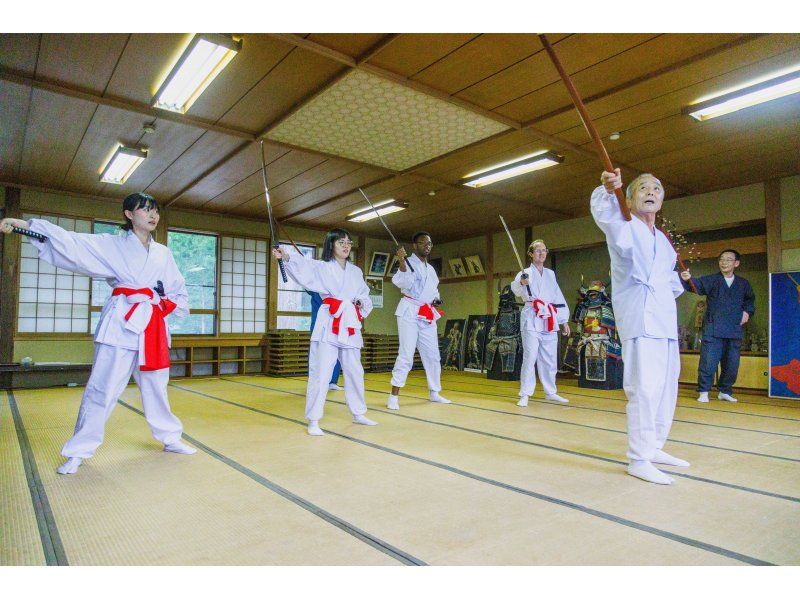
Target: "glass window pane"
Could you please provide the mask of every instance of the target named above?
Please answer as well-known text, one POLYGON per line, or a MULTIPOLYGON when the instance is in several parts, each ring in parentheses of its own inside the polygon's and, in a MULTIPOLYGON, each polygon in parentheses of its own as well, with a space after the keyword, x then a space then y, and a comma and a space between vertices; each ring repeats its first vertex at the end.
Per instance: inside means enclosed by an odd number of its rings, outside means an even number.
POLYGON ((308 331, 310 328, 310 316, 278 316, 277 321, 277 328, 282 329, 303 330, 308 331))
POLYGON ((218 238, 214 235, 169 231, 168 244, 181 273, 185 277, 189 298, 190 308, 199 309, 216 309, 216 280, 217 250, 218 238))
POLYGON ((213 335, 215 332, 215 316, 212 314, 192 314, 184 318, 178 318, 168 317, 167 320, 171 334, 213 335))

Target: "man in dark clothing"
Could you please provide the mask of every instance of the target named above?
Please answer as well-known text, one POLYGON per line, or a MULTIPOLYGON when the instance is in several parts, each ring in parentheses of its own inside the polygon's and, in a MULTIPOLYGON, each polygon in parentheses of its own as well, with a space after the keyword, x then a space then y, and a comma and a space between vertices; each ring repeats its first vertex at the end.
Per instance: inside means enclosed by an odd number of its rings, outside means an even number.
POLYGON ((740 254, 732 249, 726 249, 719 256, 719 273, 698 278, 693 278, 687 269, 680 274, 685 290, 693 291, 688 280, 693 281, 697 294, 707 295, 707 308, 703 324, 703 331, 700 360, 698 370, 698 402, 708 402, 708 393, 711 388, 717 367, 721 364, 721 373, 717 383, 720 400, 737 402, 731 394, 738 372, 744 325, 748 322, 755 309, 755 297, 750 283, 745 279, 734 275, 734 271, 740 264, 740 254))

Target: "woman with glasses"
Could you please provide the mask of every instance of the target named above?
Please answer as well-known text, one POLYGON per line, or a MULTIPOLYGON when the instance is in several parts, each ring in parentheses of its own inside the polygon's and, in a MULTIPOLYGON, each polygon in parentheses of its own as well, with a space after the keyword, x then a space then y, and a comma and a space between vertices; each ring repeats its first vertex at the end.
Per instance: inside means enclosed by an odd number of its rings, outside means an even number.
POLYGON ((363 341, 361 321, 372 311, 372 304, 362 271, 348 260, 353 244, 348 231, 335 228, 326 234, 321 260, 308 259, 298 254, 290 254, 279 249, 273 249, 273 257, 283 260, 288 275, 299 285, 310 291, 320 293, 322 301, 311 336, 311 341, 305 415, 309 423, 308 434, 315 436, 325 435, 319 426, 332 373, 338 358, 344 372, 344 388, 346 403, 353 416, 353 423, 364 425, 378 424, 365 416, 367 409, 364 396, 364 372, 360 356, 363 341))
POLYGON ((511 284, 512 291, 523 299, 525 304, 520 317, 520 325, 523 344, 523 355, 518 406, 527 408, 529 397, 534 393, 536 382, 535 366, 538 372, 547 400, 568 404, 568 400, 558 395, 555 381, 557 369, 558 337, 559 328, 564 336, 570 335, 569 318, 569 310, 562 292, 557 283, 553 270, 544 267, 548 250, 543 240, 538 239, 529 244, 528 253, 532 265, 519 273, 511 284))

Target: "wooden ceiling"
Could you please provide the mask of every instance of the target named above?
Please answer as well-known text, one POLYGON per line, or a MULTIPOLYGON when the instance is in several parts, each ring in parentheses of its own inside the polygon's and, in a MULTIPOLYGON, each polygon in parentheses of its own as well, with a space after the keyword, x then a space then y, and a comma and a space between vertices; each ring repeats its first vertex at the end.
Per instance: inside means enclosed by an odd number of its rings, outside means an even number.
MULTIPOLYGON (((266 218, 257 140, 356 68, 500 121, 508 130, 401 172, 269 141, 265 142, 273 207, 277 218, 291 224, 323 228, 346 225, 352 232, 383 236, 379 222, 345 223, 345 215, 365 205, 358 186, 376 200, 392 197, 409 203, 409 209, 387 217, 398 236, 407 237, 420 228, 430 230, 439 243, 499 229, 498 212, 515 227, 584 216, 600 170, 586 133, 555 70, 535 34, 242 34, 242 50, 184 116, 150 108, 154 91, 182 45, 185 34, 1 34, 0 43, 0 184, 17 184, 102 197, 115 201, 134 190, 146 190, 168 206, 201 210, 211 214, 266 218), (561 165, 475 190, 459 184, 467 173, 541 149, 555 150, 566 158, 561 165), (150 147, 149 157, 123 187, 100 183, 97 171, 118 142, 150 147), (143 124, 155 122, 156 132, 144 133, 143 124)), ((665 183, 669 197, 701 193, 800 173, 800 93, 702 123, 680 113, 682 107, 706 95, 800 62, 800 34, 629 34, 550 34, 549 38, 580 91, 602 136, 621 131, 621 139, 607 142, 608 151, 628 179, 641 170, 655 173, 665 183)))

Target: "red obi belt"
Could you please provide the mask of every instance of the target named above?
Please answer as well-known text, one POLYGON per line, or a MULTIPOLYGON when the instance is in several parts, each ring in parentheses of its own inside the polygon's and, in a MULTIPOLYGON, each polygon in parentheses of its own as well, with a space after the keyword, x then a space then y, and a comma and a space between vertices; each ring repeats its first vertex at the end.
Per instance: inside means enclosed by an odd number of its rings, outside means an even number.
POLYGON ((152 306, 150 318, 141 336, 139 362, 141 371, 153 371, 170 367, 169 349, 165 317, 177 307, 175 303, 163 297, 158 304, 151 304, 154 295, 153 290, 146 288, 134 289, 122 287, 113 289, 112 296, 124 295, 129 298, 136 295, 142 295, 141 300, 133 299, 133 304, 124 317, 127 323, 141 305, 147 304, 152 306))
MULTIPOLYGON (((339 335, 342 318, 343 313, 336 316, 333 315, 338 313, 342 304, 342 300, 332 297, 328 297, 322 301, 322 305, 327 305, 330 313, 333 317, 332 330, 333 334, 339 335)), ((356 315, 359 322, 363 321, 363 317, 359 308, 359 306, 354 304, 356 315)), ((349 326, 347 329, 349 336, 355 335, 355 328, 349 326)))
POLYGON ((533 309, 538 317, 546 320, 546 328, 547 332, 553 332, 556 328, 556 318, 557 308, 552 304, 537 298, 528 302, 532 304, 533 309))
POLYGON ((443 315, 443 311, 433 307, 429 304, 424 303, 412 297, 405 295, 402 296, 416 306, 418 306, 417 318, 425 320, 429 323, 433 323, 443 315))

